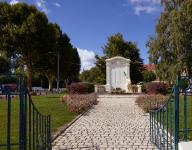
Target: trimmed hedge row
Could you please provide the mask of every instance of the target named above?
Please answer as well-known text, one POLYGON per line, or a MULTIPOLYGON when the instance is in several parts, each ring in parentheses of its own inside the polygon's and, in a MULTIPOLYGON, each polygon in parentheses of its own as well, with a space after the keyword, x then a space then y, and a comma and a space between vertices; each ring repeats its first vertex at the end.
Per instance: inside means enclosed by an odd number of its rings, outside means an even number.
POLYGON ((68 90, 70 94, 84 94, 93 93, 94 91, 94 84, 79 82, 77 83, 73 83, 67 87, 68 90))

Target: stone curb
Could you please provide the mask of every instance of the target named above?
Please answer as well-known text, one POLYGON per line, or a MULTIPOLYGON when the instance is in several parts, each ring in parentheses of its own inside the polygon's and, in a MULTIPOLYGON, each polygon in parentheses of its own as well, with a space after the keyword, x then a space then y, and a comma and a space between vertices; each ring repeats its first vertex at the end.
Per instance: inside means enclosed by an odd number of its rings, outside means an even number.
POLYGON ((77 116, 71 121, 62 127, 61 127, 58 129, 60 130, 55 133, 54 134, 52 137, 52 143, 63 133, 74 123, 82 116, 88 111, 86 111, 82 113, 77 116))

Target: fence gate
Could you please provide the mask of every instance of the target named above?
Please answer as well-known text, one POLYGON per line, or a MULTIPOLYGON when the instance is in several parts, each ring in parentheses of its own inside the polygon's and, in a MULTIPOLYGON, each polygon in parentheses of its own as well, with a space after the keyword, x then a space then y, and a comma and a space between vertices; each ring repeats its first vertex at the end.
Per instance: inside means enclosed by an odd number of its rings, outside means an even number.
POLYGON ((156 105, 158 105, 157 109, 153 110, 150 111, 150 136, 151 142, 152 142, 156 145, 158 149, 167 150, 171 149, 178 150, 178 143, 182 141, 192 141, 192 77, 186 76, 180 76, 182 77, 178 77, 177 82, 173 87, 170 95, 167 101, 166 102, 162 102, 156 105))
POLYGON ((0 150, 51 150, 51 120, 50 115, 45 116, 41 114, 35 106, 29 93, 27 88, 24 85, 24 81, 22 75, 0 75, 0 150))

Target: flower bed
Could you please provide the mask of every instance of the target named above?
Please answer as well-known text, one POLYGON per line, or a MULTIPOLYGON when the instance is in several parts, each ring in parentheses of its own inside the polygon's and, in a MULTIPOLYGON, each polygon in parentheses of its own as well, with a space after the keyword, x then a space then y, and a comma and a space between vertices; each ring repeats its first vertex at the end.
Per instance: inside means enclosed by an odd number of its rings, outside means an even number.
POLYGON ((143 108, 141 109, 145 112, 149 112, 150 110, 154 110, 159 108, 163 105, 165 104, 166 100, 166 96, 162 95, 158 94, 160 95, 154 95, 150 94, 152 95, 147 95, 141 96, 137 98, 136 102, 140 108, 143 108))
POLYGON ((61 99, 62 102, 67 104, 68 110, 71 112, 75 112, 80 113, 90 108, 91 106, 96 104, 97 102, 97 95, 94 93, 90 94, 71 94, 63 96, 61 99))

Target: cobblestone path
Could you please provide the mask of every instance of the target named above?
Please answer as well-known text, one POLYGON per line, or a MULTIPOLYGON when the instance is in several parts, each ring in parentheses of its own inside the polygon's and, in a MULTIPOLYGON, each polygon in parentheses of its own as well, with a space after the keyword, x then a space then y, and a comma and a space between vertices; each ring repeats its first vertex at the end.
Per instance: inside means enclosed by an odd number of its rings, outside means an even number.
POLYGON ((156 148, 152 145, 149 140, 149 116, 143 113, 139 107, 135 103, 136 96, 100 96, 98 105, 95 105, 93 109, 91 109, 88 113, 84 115, 79 119, 71 126, 59 137, 54 141, 53 146, 53 150, 133 150, 131 149, 140 150, 151 150, 156 148))

